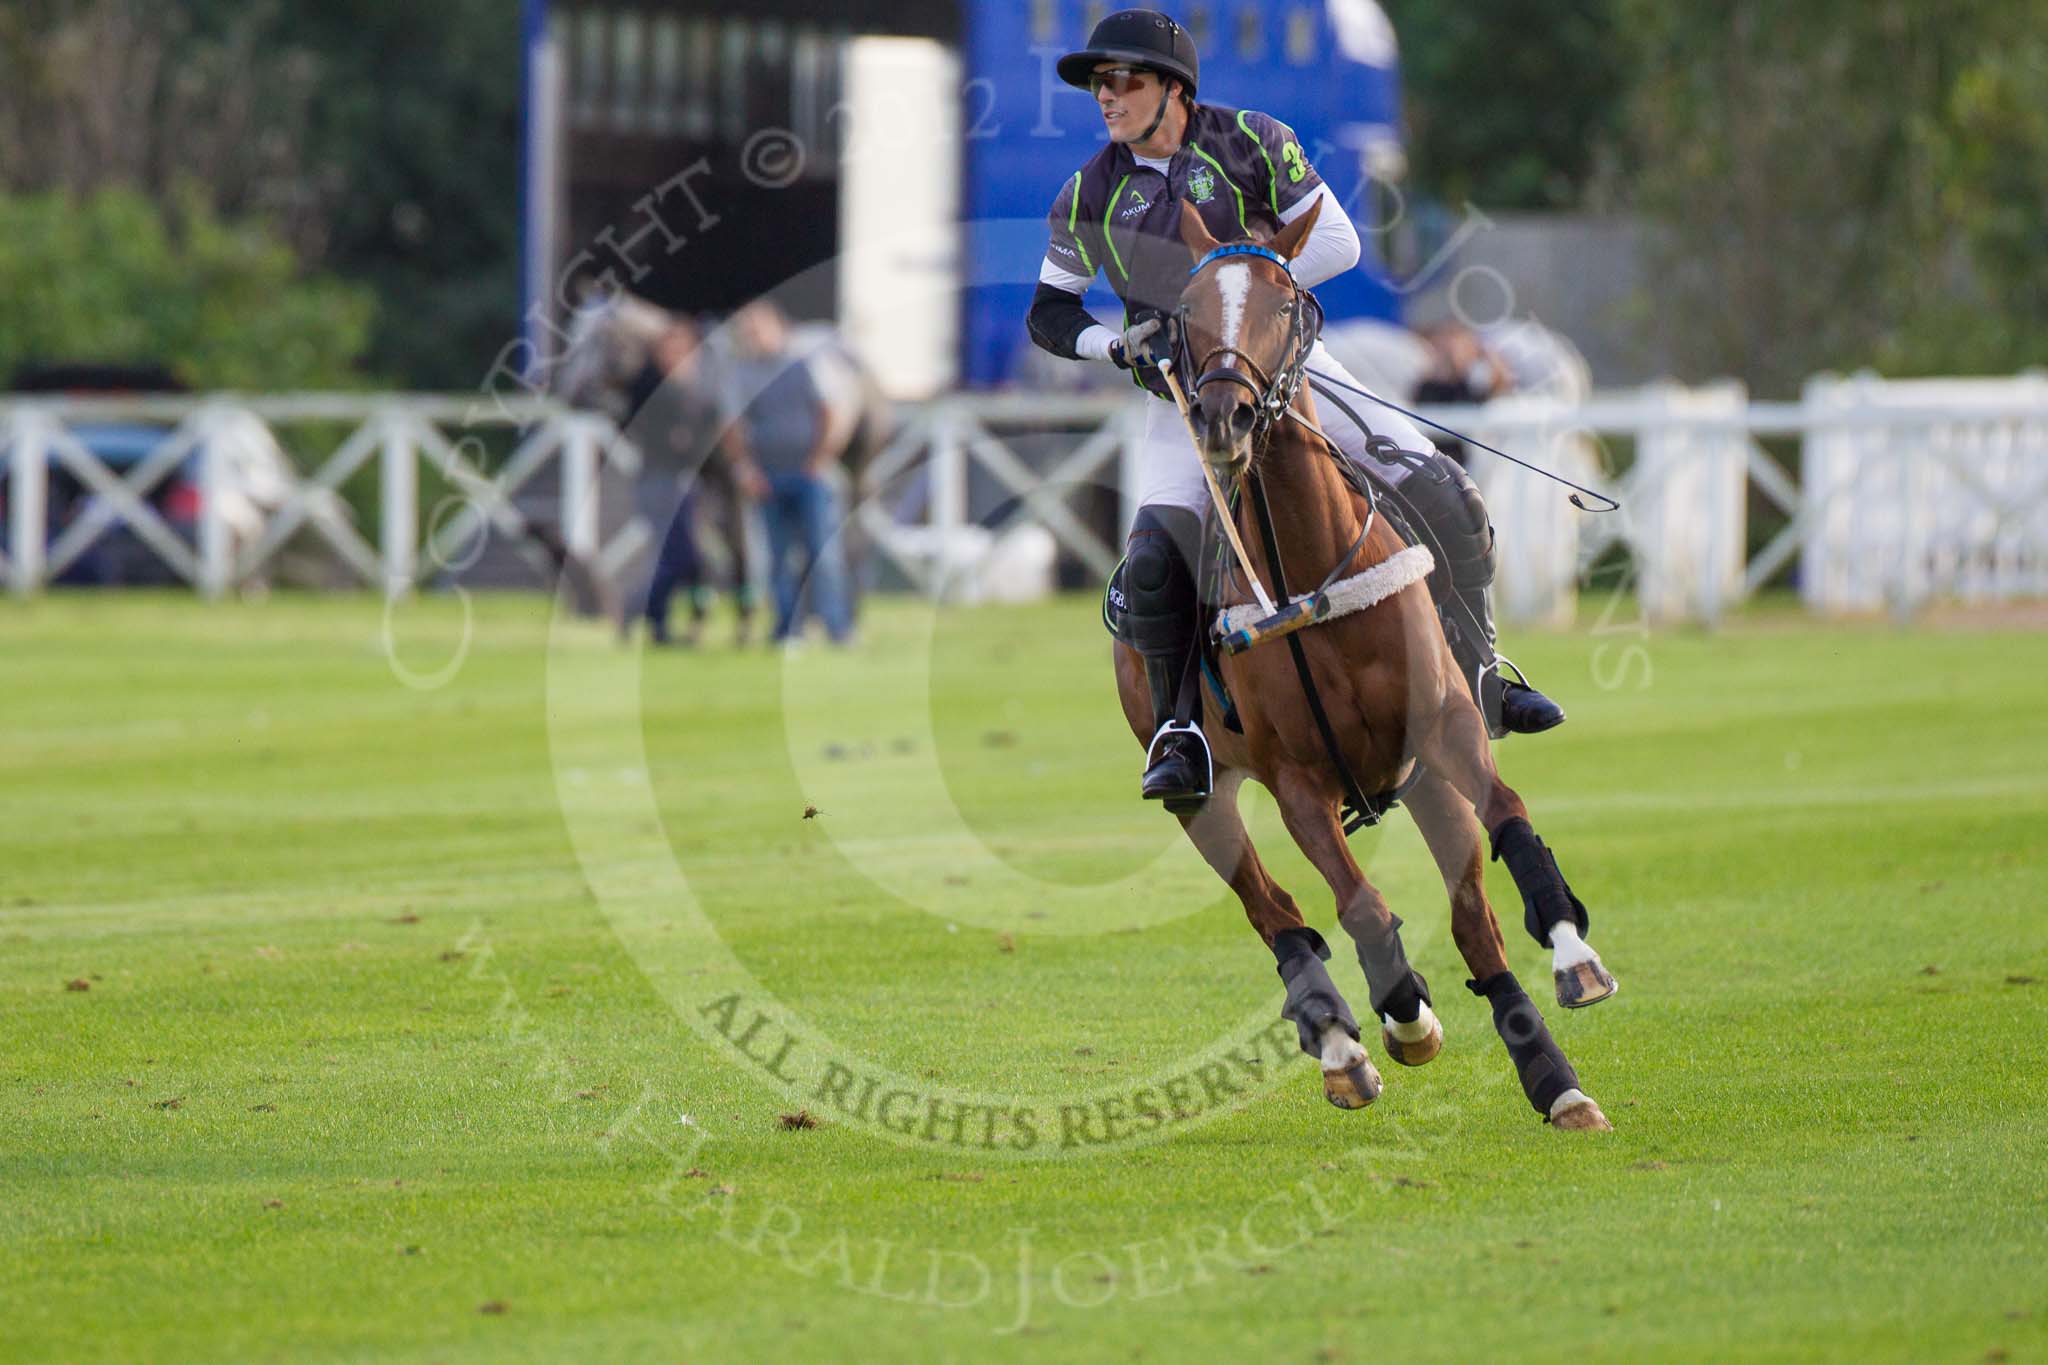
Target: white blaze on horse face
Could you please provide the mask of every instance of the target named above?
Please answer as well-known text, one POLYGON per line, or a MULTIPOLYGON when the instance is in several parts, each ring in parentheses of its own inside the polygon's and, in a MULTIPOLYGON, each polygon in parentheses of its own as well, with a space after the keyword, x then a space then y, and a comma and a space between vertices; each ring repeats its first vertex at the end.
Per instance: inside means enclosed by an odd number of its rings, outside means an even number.
POLYGON ((1235 348, 1239 341, 1245 314, 1251 278, 1250 268, 1247 264, 1236 263, 1220 266, 1215 275, 1222 301, 1222 328, 1221 345, 1225 348, 1235 348))

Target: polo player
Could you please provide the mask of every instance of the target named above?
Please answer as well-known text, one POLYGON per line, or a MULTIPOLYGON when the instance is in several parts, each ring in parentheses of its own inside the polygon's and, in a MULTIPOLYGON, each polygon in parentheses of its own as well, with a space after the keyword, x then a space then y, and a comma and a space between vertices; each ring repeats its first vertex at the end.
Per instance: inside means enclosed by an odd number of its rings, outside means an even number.
MULTIPOLYGON (((1124 589, 1129 638, 1144 660, 1156 731, 1142 782, 1142 796, 1180 809, 1207 796, 1211 767, 1194 698, 1200 653, 1197 566, 1203 513, 1210 500, 1197 453, 1148 346, 1176 309, 1190 261, 1178 229, 1184 203, 1191 204, 1218 241, 1272 233, 1321 206, 1291 272, 1306 290, 1357 265, 1360 238, 1341 204, 1312 167, 1292 129, 1267 114, 1197 102, 1199 55, 1186 28, 1157 10, 1124 10, 1101 20, 1084 48, 1056 64, 1061 79, 1094 94, 1110 141, 1064 184, 1049 213, 1049 244, 1027 325, 1035 344, 1057 356, 1114 363, 1154 396, 1136 465, 1141 503, 1127 545, 1124 589), (1125 305, 1121 332, 1099 324, 1081 298, 1100 272, 1125 305)), ((1549 730, 1566 719, 1562 708, 1532 687, 1502 677, 1489 593, 1495 570, 1493 530, 1476 485, 1407 420, 1389 409, 1375 414, 1371 431, 1328 405, 1319 412, 1322 428, 1342 451, 1399 494, 1442 567, 1432 586, 1451 646, 1493 736, 1549 730), (1385 436, 1405 455, 1397 462, 1368 456, 1367 442, 1385 436)), ((1317 340, 1307 359, 1307 375, 1362 389, 1317 340)))

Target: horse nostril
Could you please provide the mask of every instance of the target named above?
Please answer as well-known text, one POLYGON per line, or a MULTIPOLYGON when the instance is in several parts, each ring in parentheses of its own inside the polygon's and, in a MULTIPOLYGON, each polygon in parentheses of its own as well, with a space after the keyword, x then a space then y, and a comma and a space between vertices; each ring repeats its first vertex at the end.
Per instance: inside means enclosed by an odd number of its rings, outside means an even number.
POLYGON ((1228 419, 1226 413, 1215 411, 1208 411, 1203 414, 1203 431, 1206 445, 1213 449, 1225 446, 1229 442, 1228 419))
POLYGON ((1255 413, 1250 404, 1232 401, 1226 408, 1205 414, 1204 429, 1205 445, 1212 454, 1220 455, 1239 449, 1252 432, 1255 422, 1255 413))

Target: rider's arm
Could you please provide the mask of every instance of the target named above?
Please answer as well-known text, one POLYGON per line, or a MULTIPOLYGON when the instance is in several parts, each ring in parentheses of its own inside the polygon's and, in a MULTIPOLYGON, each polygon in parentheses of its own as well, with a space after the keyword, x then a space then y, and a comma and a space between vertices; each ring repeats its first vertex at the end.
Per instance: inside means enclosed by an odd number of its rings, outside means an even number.
POLYGON ((1360 240, 1348 215, 1307 158, 1294 129, 1261 111, 1242 111, 1238 116, 1238 130, 1246 140, 1242 153, 1251 171, 1255 195, 1266 202, 1281 224, 1293 223, 1317 202, 1323 207, 1303 251, 1292 264, 1296 280, 1309 289, 1355 267, 1360 257, 1360 240))
POLYGON ((1048 213, 1048 247, 1026 326, 1035 343, 1050 353, 1066 359, 1108 359, 1117 334, 1097 321, 1082 304, 1082 298, 1092 282, 1097 269, 1085 243, 1077 198, 1082 177, 1077 174, 1064 184, 1048 213))
MULTIPOLYGON (((1069 287, 1065 282, 1049 282, 1042 275, 1027 320, 1028 329, 1035 343, 1048 352, 1066 359, 1108 359, 1110 345, 1116 338, 1116 333, 1099 323, 1083 305, 1080 291, 1069 287)), ((1080 288, 1085 289, 1087 281, 1083 280, 1080 288)))
POLYGON ((1355 267, 1361 257, 1361 243, 1355 227, 1336 196, 1326 184, 1319 184, 1314 191, 1280 214, 1282 224, 1292 223, 1308 211, 1312 204, 1320 203, 1322 207, 1306 242, 1292 263, 1292 273, 1302 288, 1312 288, 1355 267))

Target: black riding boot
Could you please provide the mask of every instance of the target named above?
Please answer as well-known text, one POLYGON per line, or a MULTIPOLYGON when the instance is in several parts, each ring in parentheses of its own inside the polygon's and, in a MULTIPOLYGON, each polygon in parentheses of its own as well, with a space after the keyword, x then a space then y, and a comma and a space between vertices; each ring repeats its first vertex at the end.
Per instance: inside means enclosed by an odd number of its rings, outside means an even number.
POLYGON ((1140 787, 1143 799, 1164 801, 1169 810, 1180 810, 1183 805, 1197 807, 1209 796, 1213 777, 1210 756, 1197 716, 1182 725, 1176 718, 1177 699, 1189 666, 1174 661, 1146 657, 1147 685, 1153 697, 1155 737, 1147 753, 1147 764, 1140 787))
POLYGON ((1144 661, 1155 727, 1141 788, 1144 799, 1160 801, 1177 814, 1199 810, 1211 791, 1214 765, 1200 726, 1198 604, 1191 564, 1199 546, 1200 522, 1195 513, 1165 505, 1141 508, 1130 536, 1125 573, 1128 636, 1144 661))
POLYGON ((1424 525, 1439 567, 1429 580, 1451 647, 1493 739, 1509 733, 1539 733, 1564 722, 1563 708, 1531 686, 1512 663, 1516 681, 1501 676, 1502 657, 1498 654, 1490 595, 1496 565, 1494 533, 1477 485, 1455 463, 1440 455, 1409 474, 1397 487, 1403 502, 1424 525))

